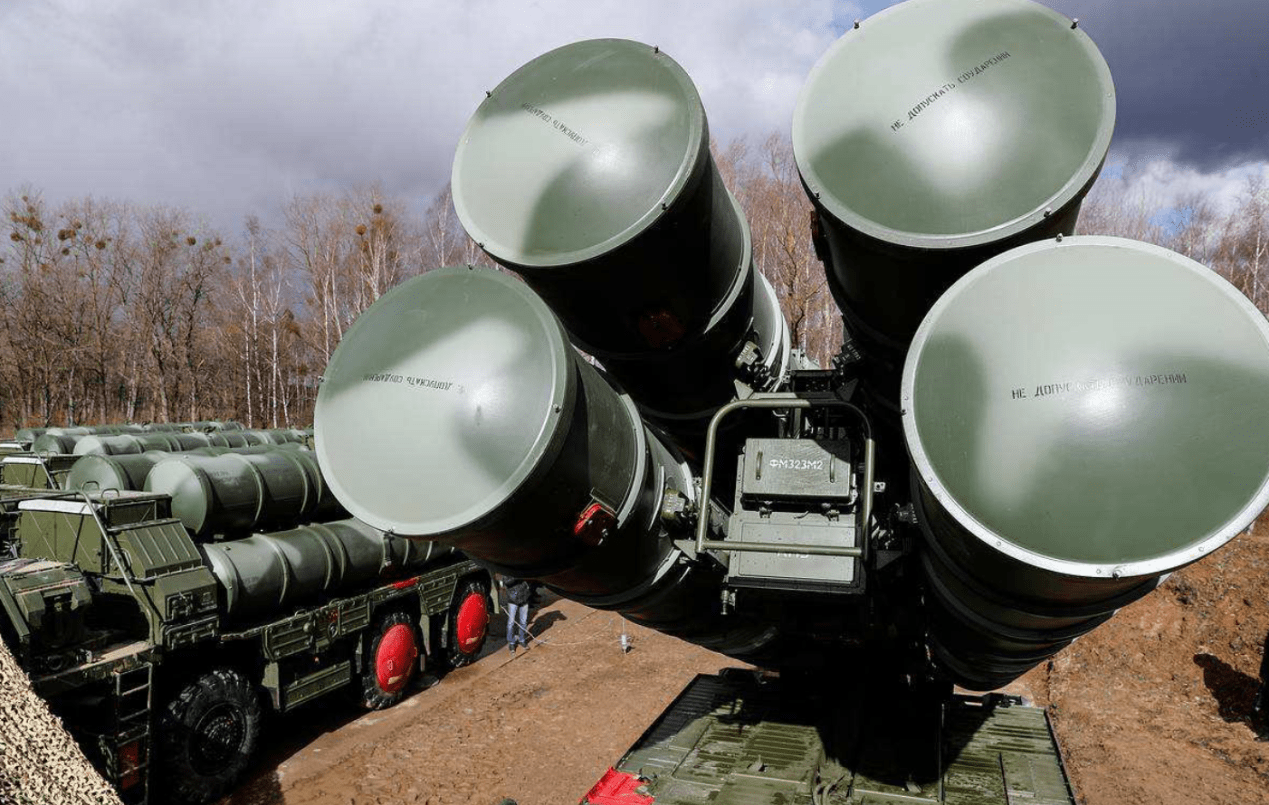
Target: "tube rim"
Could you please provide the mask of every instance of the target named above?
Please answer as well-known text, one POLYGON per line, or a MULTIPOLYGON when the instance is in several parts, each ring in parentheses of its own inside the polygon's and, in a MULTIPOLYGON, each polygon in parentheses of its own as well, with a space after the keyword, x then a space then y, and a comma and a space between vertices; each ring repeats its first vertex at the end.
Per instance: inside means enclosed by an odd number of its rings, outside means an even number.
POLYGON ((1090 562, 1055 558, 1020 546, 988 527, 960 504, 944 484, 928 455, 916 422, 914 392, 918 356, 933 332, 942 312, 959 296, 995 267, 1052 247, 1056 244, 1095 246, 1136 250, 1168 260, 1202 278, 1245 313, 1269 346, 1269 320, 1240 292, 1218 274, 1192 259, 1155 245, 1123 238, 1104 236, 1074 236, 1037 242, 1013 249, 985 262, 966 274, 941 296, 923 320, 913 340, 904 366, 901 385, 902 423, 905 441, 917 476, 947 513, 969 534, 985 546, 1031 567, 1080 578, 1124 581, 1168 573, 1206 556, 1244 531, 1269 504, 1269 475, 1262 479, 1260 487, 1243 508, 1225 519, 1225 525, 1182 548, 1172 550, 1161 556, 1120 563, 1090 562))

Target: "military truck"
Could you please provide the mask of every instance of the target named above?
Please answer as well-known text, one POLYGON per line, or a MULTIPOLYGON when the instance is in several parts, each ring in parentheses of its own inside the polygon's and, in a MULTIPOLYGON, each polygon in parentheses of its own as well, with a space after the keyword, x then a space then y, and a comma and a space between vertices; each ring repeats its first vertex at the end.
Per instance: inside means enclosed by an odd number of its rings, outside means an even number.
POLYGON ((129 803, 147 803, 153 789, 172 801, 206 802, 226 793, 248 765, 258 744, 265 711, 284 713, 328 694, 342 693, 373 709, 391 706, 406 696, 409 684, 421 670, 440 671, 470 663, 483 647, 491 608, 489 573, 457 552, 394 538, 351 518, 226 541, 199 543, 172 513, 169 495, 133 491, 44 493, 16 502, 16 557, 0 562, 0 631, 39 692, 65 720, 103 774, 129 803))
POLYGON ((741 802, 851 803, 1071 801, 1043 711, 954 691, 995 692, 1239 534, 1269 502, 1269 322, 1228 282, 1189 258, 1134 240, 1074 235, 1077 213, 1107 154, 1116 112, 1109 67, 1077 22, 1029 0, 907 0, 851 27, 811 71, 793 114, 792 152, 812 210, 810 236, 847 333, 831 367, 808 367, 796 358, 776 292, 755 267, 750 229, 712 159, 705 110, 688 74, 659 47, 615 38, 577 42, 534 58, 483 96, 456 148, 451 185, 459 221, 490 258, 521 278, 480 266, 436 267, 383 294, 345 334, 324 373, 315 413, 316 454, 336 496, 352 515, 399 535, 456 546, 493 568, 541 582, 556 593, 770 670, 774 684, 697 684, 629 756, 592 803, 741 802))

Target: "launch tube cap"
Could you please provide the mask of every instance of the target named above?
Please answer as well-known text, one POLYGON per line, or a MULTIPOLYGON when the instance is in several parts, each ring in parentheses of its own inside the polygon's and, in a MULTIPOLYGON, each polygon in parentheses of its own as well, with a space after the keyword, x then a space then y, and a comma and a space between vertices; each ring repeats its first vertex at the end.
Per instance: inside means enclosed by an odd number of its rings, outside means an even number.
POLYGON ((879 12, 845 34, 814 66, 799 96, 791 129, 795 156, 804 183, 818 205, 852 229, 891 244, 930 249, 969 247, 997 241, 1027 229, 1078 197, 1097 172, 1109 146, 1115 115, 1114 88, 1108 67, 1093 42, 1066 17, 1029 0, 909 0, 879 12))
POLYGON ((326 369, 315 409, 316 456, 333 493, 351 514, 377 528, 405 536, 438 536, 474 524, 499 509, 536 471, 559 452, 576 394, 572 350, 551 310, 523 282, 491 269, 459 267, 436 270, 403 282, 365 311, 345 334, 326 369))
POLYGON ((601 255, 634 239, 661 217, 708 155, 705 115, 698 93, 683 68, 655 47, 618 38, 576 42, 549 52, 521 67, 492 91, 473 116, 456 150, 451 183, 454 203, 461 222, 471 237, 500 262, 529 267, 570 265, 601 255))
POLYGON ((173 516, 179 518, 187 528, 197 534, 202 535, 215 525, 219 497, 209 476, 209 471, 223 477, 225 465, 216 463, 214 458, 196 455, 172 454, 154 464, 145 477, 144 491, 165 494, 171 496, 173 516))
POLYGON ((1190 259, 1153 245, 1109 237, 1073 237, 1019 247, 982 264, 946 291, 921 324, 905 364, 901 393, 905 436, 916 470, 936 500, 971 538, 1028 565, 1079 578, 1129 578, 1162 574, 1202 557, 1243 530, 1269 501, 1269 322, 1227 281, 1190 259))

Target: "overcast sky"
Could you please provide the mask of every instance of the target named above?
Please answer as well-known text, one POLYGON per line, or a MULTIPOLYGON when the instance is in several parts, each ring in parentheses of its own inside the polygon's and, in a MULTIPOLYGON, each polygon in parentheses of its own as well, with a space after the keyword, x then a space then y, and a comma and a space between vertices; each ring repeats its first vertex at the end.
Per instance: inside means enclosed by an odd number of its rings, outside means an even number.
MULTIPOLYGON (((714 135, 723 141, 747 134, 759 141, 772 131, 787 132, 799 88, 812 65, 853 20, 892 4, 883 0, 705 0, 697 2, 449 0, 186 2, 151 0, 0 0, 0 193, 30 183, 52 202, 87 195, 183 207, 234 234, 248 212, 273 222, 292 195, 376 182, 424 207, 448 179, 454 145, 483 94, 522 63, 547 50, 581 38, 616 36, 657 44, 683 65, 700 89, 714 135)), ((1109 174, 1160 194, 1198 187, 1227 199, 1237 192, 1244 175, 1269 165, 1269 0, 1048 0, 1048 5, 1079 20, 1108 60, 1117 86, 1119 115, 1109 174)))

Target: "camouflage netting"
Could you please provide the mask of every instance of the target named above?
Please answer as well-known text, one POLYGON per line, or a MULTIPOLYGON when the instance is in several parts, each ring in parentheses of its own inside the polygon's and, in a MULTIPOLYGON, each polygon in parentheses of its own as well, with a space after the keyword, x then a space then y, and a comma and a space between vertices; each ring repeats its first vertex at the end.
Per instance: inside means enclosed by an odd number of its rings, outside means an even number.
POLYGON ((32 690, 28 679, 4 644, 0 641, 0 805, 49 805, 53 803, 80 803, 95 805, 120 805, 120 801, 112 789, 96 772, 58 718, 51 713, 43 700, 32 690))

